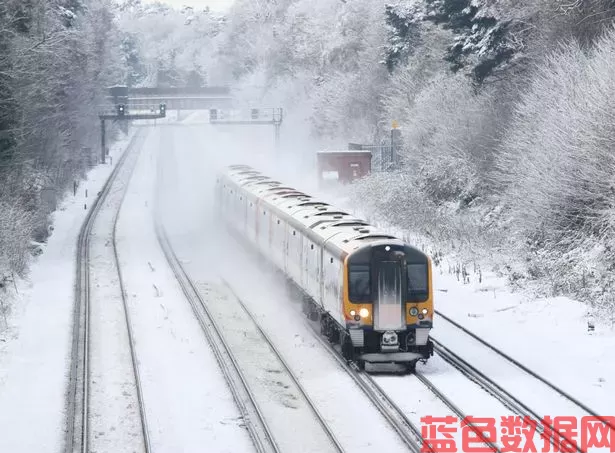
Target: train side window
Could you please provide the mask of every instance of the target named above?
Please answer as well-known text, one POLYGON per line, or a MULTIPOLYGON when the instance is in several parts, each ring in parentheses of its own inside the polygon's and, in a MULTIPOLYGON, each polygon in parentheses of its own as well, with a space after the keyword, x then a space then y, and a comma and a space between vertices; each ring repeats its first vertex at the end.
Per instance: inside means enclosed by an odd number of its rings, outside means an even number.
POLYGON ((351 302, 366 302, 371 301, 371 287, 370 268, 369 264, 351 264, 349 267, 349 295, 351 302))
POLYGON ((263 211, 263 215, 266 215, 266 211, 263 211))
POLYGON ((419 302, 427 300, 428 296, 428 278, 427 265, 422 263, 418 264, 407 264, 407 294, 406 301, 419 302))
POLYGON ((293 231, 293 236, 297 235, 296 234, 296 231, 293 231))
POLYGON ((280 224, 280 220, 277 220, 277 224, 280 224))
POLYGON ((332 265, 333 261, 333 258, 330 258, 330 262, 332 265))

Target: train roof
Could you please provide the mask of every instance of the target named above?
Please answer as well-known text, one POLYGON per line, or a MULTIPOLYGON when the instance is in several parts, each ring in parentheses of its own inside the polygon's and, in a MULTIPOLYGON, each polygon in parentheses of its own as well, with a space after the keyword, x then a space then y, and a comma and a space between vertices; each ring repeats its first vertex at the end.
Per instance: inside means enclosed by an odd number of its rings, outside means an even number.
POLYGON ((261 199, 275 208, 278 214, 283 217, 291 224, 306 231, 311 239, 331 250, 348 254, 369 245, 374 245, 383 243, 392 244, 407 245, 401 240, 372 225, 365 221, 301 191, 266 176, 246 165, 230 166, 226 175, 255 198, 261 199))

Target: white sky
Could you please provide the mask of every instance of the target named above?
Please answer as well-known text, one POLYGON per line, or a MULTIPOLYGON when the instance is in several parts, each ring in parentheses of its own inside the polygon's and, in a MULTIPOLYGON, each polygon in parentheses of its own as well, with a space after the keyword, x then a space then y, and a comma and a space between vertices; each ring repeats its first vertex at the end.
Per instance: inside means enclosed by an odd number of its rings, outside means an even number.
MULTIPOLYGON (((223 11, 227 9, 235 0, 157 0, 158 1, 171 5, 175 7, 187 6, 191 6, 197 8, 203 8, 209 6, 211 10, 216 11, 223 11)), ((142 0, 142 3, 153 3, 155 0, 142 0)))

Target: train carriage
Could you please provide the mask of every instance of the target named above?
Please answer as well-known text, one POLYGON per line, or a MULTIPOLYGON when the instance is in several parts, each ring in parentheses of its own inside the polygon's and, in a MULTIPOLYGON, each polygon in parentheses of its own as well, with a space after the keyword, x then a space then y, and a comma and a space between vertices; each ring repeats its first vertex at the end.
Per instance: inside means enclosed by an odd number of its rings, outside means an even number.
POLYGON ((433 353, 433 344, 429 338, 433 322, 433 295, 430 259, 423 252, 347 213, 261 174, 250 167, 241 165, 230 167, 217 177, 216 186, 219 216, 233 232, 245 239, 274 265, 304 293, 304 310, 309 317, 319 319, 322 333, 331 341, 341 343, 343 356, 362 365, 366 362, 387 362, 402 363, 412 370, 418 361, 426 361, 433 353))

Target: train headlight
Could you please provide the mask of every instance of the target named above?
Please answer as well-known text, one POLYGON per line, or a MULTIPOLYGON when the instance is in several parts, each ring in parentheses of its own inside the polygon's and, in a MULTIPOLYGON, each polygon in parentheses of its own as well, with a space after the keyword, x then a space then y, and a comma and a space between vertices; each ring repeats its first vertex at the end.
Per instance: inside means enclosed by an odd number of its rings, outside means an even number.
POLYGON ((363 318, 365 318, 369 316, 369 312, 368 309, 364 308, 361 308, 359 312, 360 316, 363 318))
POLYGON ((409 314, 412 316, 417 316, 418 314, 418 309, 417 307, 413 307, 409 310, 409 314))
POLYGON ((424 315, 426 315, 428 313, 428 309, 427 308, 423 308, 422 313, 424 315))
POLYGON ((355 310, 351 310, 350 313, 350 315, 354 317, 356 315, 356 311, 355 310))

